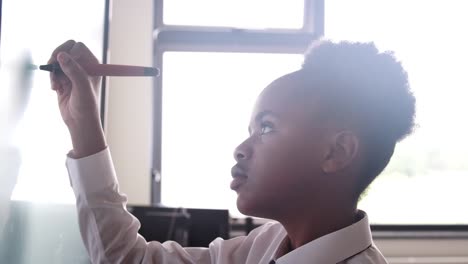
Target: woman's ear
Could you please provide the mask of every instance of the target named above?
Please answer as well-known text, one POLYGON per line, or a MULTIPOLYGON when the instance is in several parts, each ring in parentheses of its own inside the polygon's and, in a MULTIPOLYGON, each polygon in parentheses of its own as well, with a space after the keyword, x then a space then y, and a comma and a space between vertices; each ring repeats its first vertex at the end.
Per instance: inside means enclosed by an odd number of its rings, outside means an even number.
POLYGON ((322 165, 322 170, 328 174, 337 172, 349 166, 355 159, 357 155, 359 148, 359 140, 355 133, 351 131, 341 131, 330 137, 330 141, 327 148, 322 165))

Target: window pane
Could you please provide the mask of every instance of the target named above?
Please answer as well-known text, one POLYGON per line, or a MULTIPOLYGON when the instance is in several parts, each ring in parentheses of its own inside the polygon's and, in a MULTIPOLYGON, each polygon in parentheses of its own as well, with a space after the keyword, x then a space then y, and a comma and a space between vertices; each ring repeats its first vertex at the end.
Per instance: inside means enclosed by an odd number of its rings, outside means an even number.
POLYGON ((468 36, 466 32, 467 19, 465 1, 445 1, 363 0, 352 1, 326 0, 325 33, 327 38, 360 41, 375 41, 381 50, 394 50, 408 72, 410 84, 415 94, 417 102, 417 128, 414 134, 399 144, 389 165, 383 174, 379 176, 359 206, 369 212, 372 222, 379 224, 468 224, 468 213, 466 209, 468 178, 468 115, 468 105, 465 100, 468 96, 468 64, 468 36))
POLYGON ((248 125, 255 100, 261 90, 277 77, 300 68, 302 61, 302 55, 284 54, 211 53, 179 52, 165 52, 163 59, 163 110, 162 133, 162 203, 169 206, 177 206, 201 208, 228 208, 233 215, 240 215, 236 207, 236 193, 228 188, 232 179, 230 169, 235 163, 233 156, 234 148, 248 137, 248 125))
POLYGON ((177 25, 208 26, 218 26, 254 29, 270 28, 287 29, 298 29, 303 27, 304 0, 241 0, 201 0, 197 1, 185 0, 171 0, 169 1, 164 1, 163 9, 164 15, 164 24, 177 25))

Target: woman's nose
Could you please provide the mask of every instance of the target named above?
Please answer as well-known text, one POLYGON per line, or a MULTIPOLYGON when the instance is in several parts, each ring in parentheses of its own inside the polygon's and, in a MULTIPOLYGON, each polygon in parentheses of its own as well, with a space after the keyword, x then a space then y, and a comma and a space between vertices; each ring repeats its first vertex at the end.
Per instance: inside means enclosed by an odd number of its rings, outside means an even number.
POLYGON ((245 159, 245 154, 239 151, 236 151, 235 156, 236 161, 238 161, 244 159, 245 159))
POLYGON ((247 160, 250 159, 252 151, 251 151, 250 147, 247 146, 246 142, 244 142, 236 148, 234 152, 234 157, 237 162, 239 162, 243 160, 247 160))

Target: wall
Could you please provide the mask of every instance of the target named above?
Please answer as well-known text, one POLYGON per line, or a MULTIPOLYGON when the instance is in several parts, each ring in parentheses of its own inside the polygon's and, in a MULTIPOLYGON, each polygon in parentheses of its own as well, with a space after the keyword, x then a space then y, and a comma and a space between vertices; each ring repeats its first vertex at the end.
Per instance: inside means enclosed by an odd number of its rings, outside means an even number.
MULTIPOLYGON (((146 205, 150 203, 150 182, 152 119, 152 78, 113 77, 108 80, 107 87, 105 125, 105 129, 108 142, 114 162, 121 190, 128 195, 130 204, 146 205)), ((126 0, 113 0, 111 6, 111 17, 109 37, 109 63, 120 64, 128 64, 146 66, 152 66, 152 46, 153 0, 140 0, 136 1, 126 0)))
POLYGON ((432 263, 443 264, 448 263, 459 264, 463 263, 468 264, 468 239, 466 238, 446 238, 442 239, 430 238, 422 239, 409 238, 405 239, 401 238, 381 238, 373 239, 375 243, 382 252, 387 258, 391 264, 410 263, 432 263))

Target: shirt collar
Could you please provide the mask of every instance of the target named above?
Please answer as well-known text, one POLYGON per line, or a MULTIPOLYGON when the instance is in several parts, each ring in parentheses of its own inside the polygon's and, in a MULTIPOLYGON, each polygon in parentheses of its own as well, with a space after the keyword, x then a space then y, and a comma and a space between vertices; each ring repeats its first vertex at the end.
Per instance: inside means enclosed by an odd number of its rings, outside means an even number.
MULTIPOLYGON (((364 211, 358 210, 358 221, 351 225, 321 237, 310 242, 290 252, 276 260, 276 264, 294 263, 298 264, 307 263, 336 264, 357 254, 363 251, 372 245, 372 237, 367 215, 364 211)), ((280 245, 278 251, 284 250, 288 243, 287 236, 280 245)))

